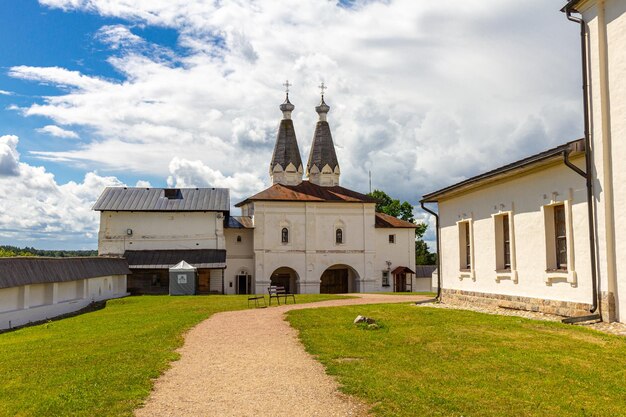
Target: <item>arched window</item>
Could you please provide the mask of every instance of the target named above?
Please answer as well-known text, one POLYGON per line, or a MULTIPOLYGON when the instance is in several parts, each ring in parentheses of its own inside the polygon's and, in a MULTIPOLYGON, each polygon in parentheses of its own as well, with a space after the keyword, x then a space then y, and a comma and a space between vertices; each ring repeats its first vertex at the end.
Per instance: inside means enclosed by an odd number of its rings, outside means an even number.
POLYGON ((342 244, 343 242, 343 231, 341 228, 337 228, 336 231, 335 240, 336 238, 336 244, 342 244))
POLYGON ((242 241, 242 239, 241 235, 237 235, 236 240, 237 243, 241 243, 242 241))
POLYGON ((289 241, 289 232, 288 228, 284 227, 286 228, 282 228, 281 235, 281 242, 284 243, 288 243, 289 241))

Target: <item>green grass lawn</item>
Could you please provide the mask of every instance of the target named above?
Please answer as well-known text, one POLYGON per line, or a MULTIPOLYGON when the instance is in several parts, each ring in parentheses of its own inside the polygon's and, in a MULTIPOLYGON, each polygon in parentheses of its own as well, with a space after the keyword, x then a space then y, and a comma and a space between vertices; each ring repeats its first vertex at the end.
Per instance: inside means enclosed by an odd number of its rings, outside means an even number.
MULTIPOLYGON (((132 297, 108 301, 104 309, 74 317, 0 334, 0 416, 110 416, 129 415, 150 392, 153 378, 158 377, 178 355, 173 351, 183 343, 183 332, 216 312, 247 308, 247 296, 219 296, 154 296, 132 297)), ((340 298, 332 295, 296 295, 298 303, 340 298)))
POLYGON ((372 412, 382 416, 626 416, 626 338, 607 335, 587 329, 555 323, 483 314, 466 311, 412 307, 405 305, 372 305, 292 311, 287 314, 292 325, 300 331, 300 336, 308 351, 318 357, 331 375, 336 375, 345 392, 362 398, 372 405, 372 412), (367 330, 351 323, 358 314, 376 318, 381 325, 380 330, 367 330))

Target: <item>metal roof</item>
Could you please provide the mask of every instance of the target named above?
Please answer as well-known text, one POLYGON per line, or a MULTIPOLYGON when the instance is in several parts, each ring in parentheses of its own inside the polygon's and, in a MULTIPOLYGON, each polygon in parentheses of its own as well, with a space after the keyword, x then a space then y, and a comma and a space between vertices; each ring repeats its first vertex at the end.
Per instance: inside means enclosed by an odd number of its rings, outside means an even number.
POLYGON ((98 211, 124 211, 165 212, 177 212, 181 211, 194 212, 215 211, 228 212, 230 204, 228 188, 185 188, 175 189, 153 188, 115 187, 107 187, 100 196, 92 209, 98 211), (166 190, 179 190, 172 193, 173 199, 165 196, 166 190))
POLYGON ((375 228, 416 228, 417 224, 406 221, 384 213, 378 213, 378 211, 375 215, 375 228))
POLYGON ((14 257, 10 258, 0 258, 0 288, 6 288, 34 284, 64 282, 113 275, 125 275, 130 273, 126 260, 121 258, 95 257, 57 258, 39 257, 14 257))
POLYGON ((235 205, 239 207, 251 201, 291 201, 314 202, 337 202, 360 203, 376 203, 375 199, 364 194, 359 193, 340 186, 324 187, 307 181, 303 181, 297 185, 291 185, 275 184, 265 190, 260 192, 235 205))
POLYGON ((227 221, 225 225, 226 228, 232 228, 241 229, 243 228, 250 229, 254 228, 253 218, 249 216, 227 216, 227 221))
POLYGON ((318 121, 316 127, 311 147, 306 171, 308 175, 314 165, 321 172, 324 166, 328 165, 333 170, 339 166, 333 141, 328 121, 318 121))
POLYGON ((277 137, 270 165, 270 171, 271 173, 276 165, 280 165, 285 171, 290 162, 295 166, 296 170, 301 169, 303 166, 294 128, 293 121, 290 119, 282 119, 279 126, 277 137))
POLYGON ((543 164, 548 164, 561 159, 564 152, 572 152, 572 155, 584 153, 585 149, 584 139, 579 139, 556 147, 525 158, 484 173, 470 178, 437 191, 424 195, 422 201, 425 202, 435 202, 442 197, 452 194, 489 182, 497 180, 508 175, 518 174, 531 168, 534 168, 543 164))
POLYGON ((416 277, 431 277, 433 273, 436 269, 436 265, 416 265, 415 268, 415 273, 416 277))
POLYGON ((226 268, 226 250, 204 249, 186 249, 184 250, 128 250, 124 254, 130 268, 135 269, 168 269, 184 261, 196 268, 226 268))

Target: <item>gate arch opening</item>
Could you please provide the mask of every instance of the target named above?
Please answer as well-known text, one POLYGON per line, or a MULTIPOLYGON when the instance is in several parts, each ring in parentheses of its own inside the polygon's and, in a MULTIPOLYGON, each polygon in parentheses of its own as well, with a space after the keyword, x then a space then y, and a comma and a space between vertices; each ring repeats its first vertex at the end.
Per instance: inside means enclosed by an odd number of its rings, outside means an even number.
POLYGON ((336 294, 360 292, 359 283, 359 276, 356 270, 348 265, 338 264, 328 268, 322 273, 320 281, 320 293, 325 294, 336 294))
POLYGON ((270 277, 270 285, 275 286, 283 286, 288 293, 298 293, 298 287, 299 277, 297 273, 294 269, 287 267, 280 267, 273 272, 270 277))

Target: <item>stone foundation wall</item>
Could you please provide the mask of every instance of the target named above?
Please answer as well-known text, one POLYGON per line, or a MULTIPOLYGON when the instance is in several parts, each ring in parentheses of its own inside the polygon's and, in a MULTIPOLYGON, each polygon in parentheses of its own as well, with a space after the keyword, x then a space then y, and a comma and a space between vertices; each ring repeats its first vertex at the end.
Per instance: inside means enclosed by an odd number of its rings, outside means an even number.
POLYGON ((475 292, 451 289, 442 289, 441 298, 443 303, 452 304, 458 304, 469 303, 483 305, 489 307, 499 307, 530 311, 563 316, 565 317, 589 315, 591 304, 562 301, 549 300, 537 298, 475 292))
POLYGON ((613 292, 609 292, 601 291, 600 294, 600 311, 602 316, 602 320, 606 322, 612 322, 616 321, 616 311, 615 298, 613 292))

